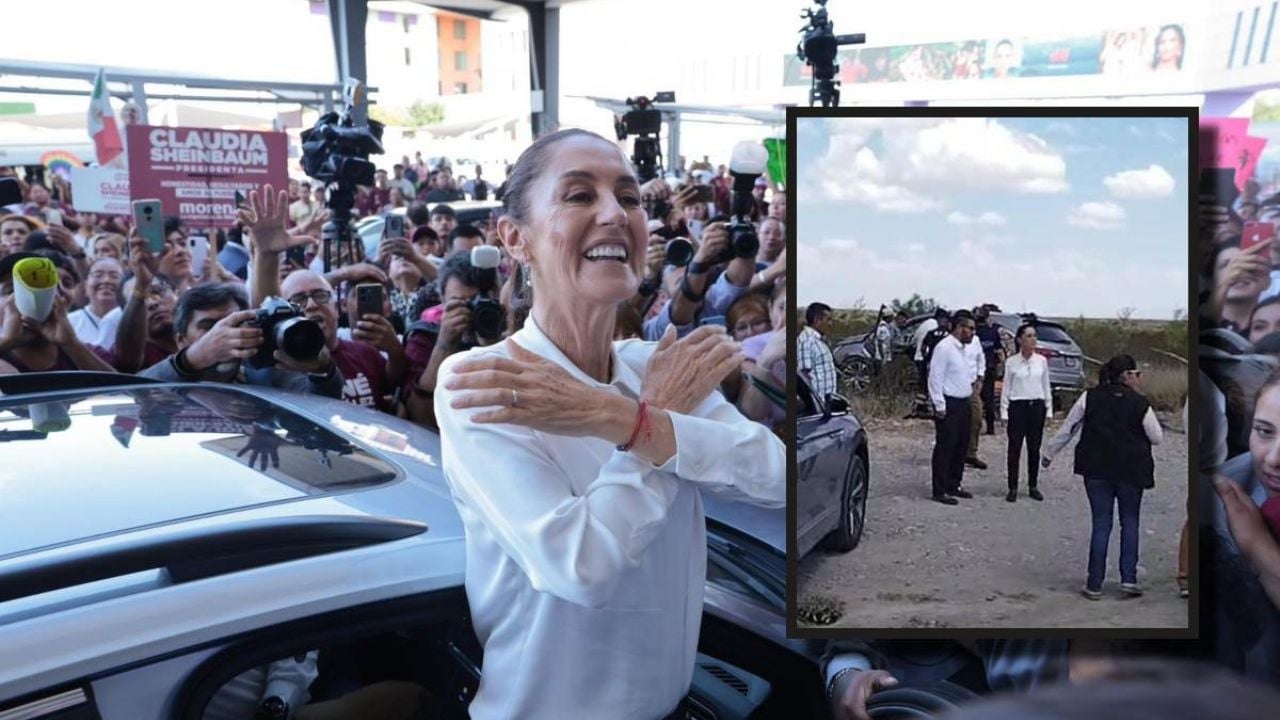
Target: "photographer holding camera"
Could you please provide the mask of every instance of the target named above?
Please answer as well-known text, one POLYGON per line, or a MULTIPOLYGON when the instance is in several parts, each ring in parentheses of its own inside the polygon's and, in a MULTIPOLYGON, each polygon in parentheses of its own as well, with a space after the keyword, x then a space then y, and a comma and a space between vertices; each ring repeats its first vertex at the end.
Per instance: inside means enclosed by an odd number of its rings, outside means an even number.
POLYGON ((182 295, 175 307, 173 325, 178 352, 139 373, 139 376, 170 382, 204 381, 268 386, 333 397, 341 397, 343 381, 327 352, 322 349, 318 356, 308 361, 297 361, 278 348, 274 337, 268 344, 268 331, 260 326, 263 311, 250 309, 243 286, 235 283, 198 285, 182 295), (257 366, 248 360, 262 357, 265 349, 270 350, 275 365, 257 366))
POLYGON ((645 338, 653 342, 660 338, 668 326, 674 324, 681 338, 692 331, 704 318, 723 317, 734 302, 748 291, 755 271, 758 241, 753 244, 739 240, 736 244, 729 224, 718 222, 707 226, 702 241, 686 269, 678 291, 658 314, 645 322, 645 338))
POLYGON ((478 328, 472 311, 475 300, 494 302, 482 293, 482 279, 468 254, 454 254, 441 268, 439 278, 442 303, 424 312, 425 320, 412 325, 407 329, 406 350, 409 360, 408 383, 402 393, 410 419, 432 429, 437 427, 432 400, 440 367, 448 356, 473 348, 490 345, 501 339, 503 327, 483 317, 478 328))
MULTIPOLYGON (((284 228, 287 210, 285 194, 267 185, 261 195, 255 190, 249 194, 249 207, 239 210, 240 219, 250 229, 254 238, 254 298, 265 298, 263 305, 281 303, 317 326, 321 333, 321 358, 332 360, 334 373, 339 375, 343 388, 338 396, 351 403, 390 412, 394 410, 386 399, 393 384, 388 380, 388 364, 403 360, 397 351, 398 341, 387 317, 370 315, 362 317, 353 329, 361 341, 347 341, 338 337, 338 309, 334 292, 329 280, 309 270, 295 271, 280 283, 278 273, 281 252, 309 239, 289 236, 284 228), (380 347, 389 352, 390 361, 380 354, 380 347)), ((349 282, 359 278, 351 273, 355 268, 349 267, 344 278, 349 282)), ((385 275, 375 274, 379 282, 385 282, 385 275)))

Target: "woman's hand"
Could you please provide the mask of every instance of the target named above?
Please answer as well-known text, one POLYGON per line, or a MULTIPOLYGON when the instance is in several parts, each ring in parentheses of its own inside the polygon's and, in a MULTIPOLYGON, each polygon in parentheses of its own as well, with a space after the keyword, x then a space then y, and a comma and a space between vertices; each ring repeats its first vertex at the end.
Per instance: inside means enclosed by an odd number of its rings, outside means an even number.
POLYGON ((1224 506, 1229 531, 1247 564, 1257 576, 1273 606, 1280 610, 1280 544, 1270 531, 1260 509, 1243 489, 1228 478, 1218 476, 1215 480, 1215 489, 1224 506))
POLYGON ((776 364, 785 361, 786 353, 786 333, 785 329, 775 330, 758 357, 757 364, 768 373, 772 374, 776 364))
POLYGON ((558 365, 526 350, 513 340, 506 340, 511 359, 492 356, 465 360, 458 363, 445 383, 446 389, 468 391, 459 393, 451 401, 451 408, 495 407, 499 409, 478 413, 471 418, 475 423, 506 423, 526 426, 553 434, 569 436, 596 436, 601 424, 599 416, 603 396, 611 394, 582 383, 558 365))
POLYGON ((1268 551, 1276 552, 1276 540, 1272 537, 1259 508, 1239 485, 1227 478, 1220 476, 1215 479, 1215 489, 1223 504, 1230 533, 1243 556, 1254 566, 1260 556, 1265 556, 1268 551))
POLYGON ((658 408, 682 414, 689 414, 710 395, 727 375, 740 367, 743 360, 741 346, 732 340, 723 327, 716 325, 705 325, 695 330, 683 339, 676 340, 676 330, 670 325, 647 364, 641 396, 650 404, 658 408))
POLYGON ((33 321, 28 320, 29 326, 51 343, 61 348, 65 348, 77 341, 77 336, 68 319, 67 310, 68 303, 61 295, 55 298, 53 310, 47 319, 37 326, 33 321))
POLYGON ((1239 282, 1255 278, 1266 284, 1271 267, 1269 262, 1270 240, 1247 249, 1230 259, 1217 278, 1217 284, 1224 291, 1239 282))

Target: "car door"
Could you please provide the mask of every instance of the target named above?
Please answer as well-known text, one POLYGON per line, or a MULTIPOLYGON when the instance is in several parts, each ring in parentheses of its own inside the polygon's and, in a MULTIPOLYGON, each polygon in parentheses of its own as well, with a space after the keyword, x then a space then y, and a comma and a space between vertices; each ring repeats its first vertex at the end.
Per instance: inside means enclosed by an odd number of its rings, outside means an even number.
POLYGON ((834 528, 838 518, 850 454, 841 451, 841 445, 848 443, 846 428, 840 423, 832 423, 830 417, 824 417, 821 406, 801 379, 797 379, 797 386, 802 398, 809 397, 808 401, 798 403, 796 438, 797 467, 796 518, 797 551, 802 558, 827 534, 834 528))

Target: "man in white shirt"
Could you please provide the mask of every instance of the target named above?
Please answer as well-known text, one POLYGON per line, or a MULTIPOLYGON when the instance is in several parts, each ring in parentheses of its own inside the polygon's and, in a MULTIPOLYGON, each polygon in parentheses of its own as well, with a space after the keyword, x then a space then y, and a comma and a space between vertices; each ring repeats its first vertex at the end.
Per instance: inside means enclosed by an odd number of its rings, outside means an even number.
MULTIPOLYGON (((973 344, 975 325, 972 313, 961 309, 951 316, 951 335, 937 344, 930 360, 928 385, 930 401, 935 415, 936 437, 932 460, 932 500, 947 505, 957 505, 957 498, 971 498, 972 494, 961 487, 971 414, 970 399, 974 389, 978 369, 967 347, 973 344)), ((978 347, 978 359, 983 355, 978 347)))
POLYGON ((123 270, 118 260, 108 257, 96 259, 90 268, 85 282, 89 305, 68 314, 68 320, 80 341, 86 345, 94 345, 109 351, 114 349, 117 331, 122 313, 119 301, 119 292, 123 276, 123 270))

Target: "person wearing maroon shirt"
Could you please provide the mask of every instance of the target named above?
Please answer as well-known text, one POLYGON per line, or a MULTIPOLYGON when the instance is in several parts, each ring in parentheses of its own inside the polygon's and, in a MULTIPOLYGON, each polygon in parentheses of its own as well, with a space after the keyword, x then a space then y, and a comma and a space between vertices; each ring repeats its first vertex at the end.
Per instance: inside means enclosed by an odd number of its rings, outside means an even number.
POLYGON ((279 277, 280 254, 291 247, 307 243, 309 239, 289 236, 286 229, 288 211, 287 194, 268 185, 262 193, 251 191, 249 199, 249 207, 240 211, 239 218, 251 232, 254 241, 254 260, 253 299, 258 305, 266 297, 282 297, 301 308, 306 318, 320 325, 325 335, 328 350, 344 381, 342 399, 355 404, 394 412, 394 406, 385 399, 398 381, 403 369, 390 368, 378 349, 387 349, 392 364, 403 361, 403 350, 396 356, 397 337, 387 318, 368 314, 358 324, 352 342, 338 338, 338 310, 332 285, 324 278, 309 270, 297 270, 280 282, 279 277))

